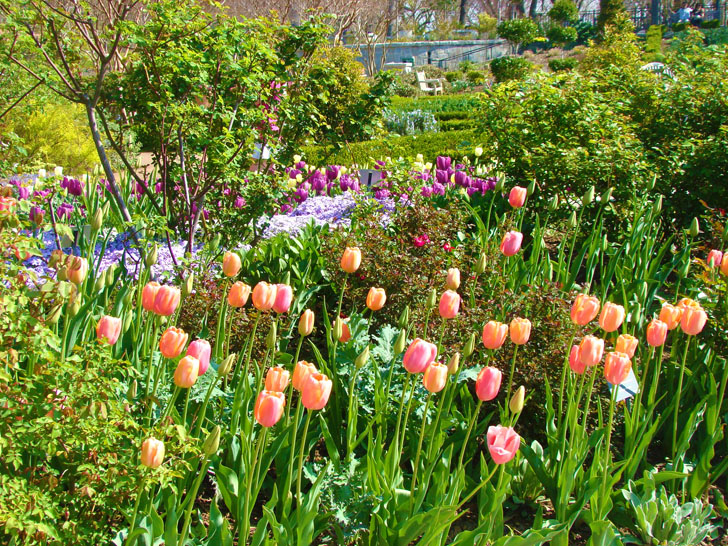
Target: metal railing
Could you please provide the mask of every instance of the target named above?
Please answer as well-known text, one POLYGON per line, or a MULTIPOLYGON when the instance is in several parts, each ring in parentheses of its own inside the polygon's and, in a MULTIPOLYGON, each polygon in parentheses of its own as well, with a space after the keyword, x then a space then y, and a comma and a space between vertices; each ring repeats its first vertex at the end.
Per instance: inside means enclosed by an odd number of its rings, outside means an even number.
POLYGON ((483 53, 479 62, 486 62, 496 58, 509 55, 509 52, 503 52, 499 49, 503 48, 503 43, 497 43, 475 48, 437 61, 437 66, 442 69, 449 70, 456 67, 463 61, 470 61, 477 54, 483 53))

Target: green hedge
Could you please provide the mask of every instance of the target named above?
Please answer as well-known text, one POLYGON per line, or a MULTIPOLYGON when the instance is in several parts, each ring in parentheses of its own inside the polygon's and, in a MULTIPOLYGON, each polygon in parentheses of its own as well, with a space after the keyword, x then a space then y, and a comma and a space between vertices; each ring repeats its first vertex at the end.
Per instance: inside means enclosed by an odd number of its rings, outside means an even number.
POLYGON ((437 121, 441 122, 453 120, 458 120, 467 119, 472 116, 472 111, 464 110, 457 110, 459 111, 439 112, 434 114, 437 121))
POLYGON ((356 163, 362 166, 371 166, 375 159, 406 157, 413 158, 419 153, 423 154, 427 161, 434 161, 438 155, 448 155, 452 157, 460 158, 466 155, 472 155, 475 147, 479 142, 477 132, 471 129, 438 133, 430 133, 413 136, 393 137, 351 144, 347 147, 335 152, 331 147, 314 146, 304 147, 302 151, 307 162, 314 165, 335 164, 349 165, 356 163))
POLYGON ((464 130, 474 126, 474 122, 469 119, 452 119, 438 123, 438 130, 441 132, 464 130))
POLYGON ((478 107, 478 98, 476 94, 462 94, 458 95, 423 96, 414 98, 404 97, 393 97, 391 102, 390 109, 394 111, 403 111, 420 110, 427 111, 432 113, 471 110, 478 107))
POLYGON ((554 72, 574 70, 578 64, 578 60, 574 57, 570 57, 568 58, 556 58, 549 60, 548 65, 550 70, 554 72))

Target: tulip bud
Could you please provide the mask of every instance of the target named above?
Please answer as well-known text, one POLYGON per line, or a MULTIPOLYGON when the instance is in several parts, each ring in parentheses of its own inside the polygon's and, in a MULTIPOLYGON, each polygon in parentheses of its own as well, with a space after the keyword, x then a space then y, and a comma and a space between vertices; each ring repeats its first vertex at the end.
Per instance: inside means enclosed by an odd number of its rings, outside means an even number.
POLYGON ((657 177, 658 176, 654 175, 650 182, 649 181, 646 187, 648 191, 652 191, 655 187, 656 183, 656 179, 657 177))
POLYGON ((151 248, 147 254, 145 258, 145 265, 150 268, 157 263, 158 259, 158 249, 156 244, 152 244, 151 248))
POLYGON ((479 146, 475 148, 474 153, 476 157, 481 157, 483 153, 483 148, 479 146))
POLYGON ((394 352, 395 356, 399 355, 404 351, 406 344, 406 329, 401 329, 397 339, 394 345, 394 352))
POLYGON ((601 250, 604 252, 606 252, 608 248, 608 238, 606 232, 603 236, 601 243, 601 250))
POLYGON ((219 377, 224 377, 228 375, 231 371, 237 357, 236 353, 232 353, 226 357, 218 368, 217 372, 219 377))
POLYGON ((427 301, 426 306, 428 310, 433 308, 437 303, 438 301, 437 292, 435 288, 433 288, 430 293, 427 301))
POLYGON ((104 219, 104 213, 102 209, 98 208, 92 217, 90 223, 91 226, 94 231, 98 231, 102 227, 104 219))
POLYGON ((525 386, 520 386, 516 391, 509 402, 509 409, 513 414, 517 414, 521 412, 524 406, 525 392, 525 386))
POLYGON ((47 313, 45 321, 48 324, 55 324, 59 321, 62 310, 62 305, 59 304, 55 306, 47 313))
POLYGON ((109 287, 113 286, 114 282, 115 272, 116 274, 117 265, 112 263, 106 270, 104 275, 105 281, 105 286, 109 287))
POLYGON ((474 352, 476 340, 476 333, 471 333, 470 337, 466 343, 463 353, 466 358, 469 358, 472 354, 474 352))
POLYGON ((73 317, 77 315, 80 309, 81 305, 81 300, 80 296, 76 296, 74 299, 69 301, 67 305, 67 312, 69 316, 73 317))
POLYGON ((137 393, 138 386, 137 381, 135 378, 130 385, 127 392, 127 399, 129 402, 133 402, 136 397, 137 393))
POLYGON ((314 323, 314 313, 311 309, 306 309, 302 314, 299 320, 298 331, 301 336, 305 337, 311 334, 313 329, 314 323))
POLYGON ((658 195, 657 199, 654 202, 652 208, 652 214, 653 216, 657 216, 661 213, 663 201, 663 199, 662 195, 658 195))
POLYGON ((577 212, 573 211, 570 217, 568 222, 568 226, 573 229, 574 228, 576 228, 578 222, 576 213, 577 212))
POLYGON ((275 321, 272 321, 270 329, 266 337, 266 347, 271 350, 275 349, 277 338, 277 325, 275 321))
POLYGON ((408 325, 409 321, 410 310, 409 306, 406 306, 400 315, 400 316, 398 320, 398 326, 402 329, 406 329, 408 325))
POLYGON ((482 251, 476 263, 475 270, 475 272, 479 275, 483 273, 484 273, 487 263, 487 257, 485 253, 483 252, 482 251))
POLYGON ((455 352, 450 358, 447 365, 449 375, 454 375, 458 371, 460 360, 460 352, 455 352))
POLYGON ((215 253, 219 247, 221 240, 221 236, 218 232, 215 236, 210 242, 209 244, 211 252, 215 253))
POLYGON ((370 349, 368 345, 358 356, 355 361, 355 365, 357 369, 361 369, 368 361, 370 353, 370 349))
POLYGON ((186 279, 182 284, 181 289, 181 293, 182 297, 187 297, 192 293, 194 282, 194 273, 190 272, 186 279))
POLYGON ((590 204, 594 201, 595 193, 595 187, 593 186, 583 195, 582 200, 582 206, 586 206, 590 204))
POLYGON ((341 317, 337 317, 334 323, 334 338, 337 340, 341 339, 343 335, 343 321, 341 317))
POLYGON ((129 329, 132 323, 132 318, 133 318, 131 313, 127 313, 124 318, 122 329, 123 332, 127 332, 129 329))
POLYGON ((57 280, 63 282, 67 280, 68 280, 67 269, 65 265, 58 268, 57 273, 57 280))
POLYGON ((460 272, 458 268, 449 268, 447 274, 446 281, 446 285, 447 289, 455 291, 459 288, 460 284, 460 272))
POLYGON ((536 183, 535 178, 529 185, 527 188, 527 196, 530 197, 535 191, 536 183))
POLYGON ((221 430, 219 425, 216 425, 213 429, 208 435, 203 444, 202 449, 205 455, 209 457, 217 453, 219 447, 220 441, 221 430))
POLYGON ((102 291, 105 288, 106 284, 105 279, 105 275, 101 274, 96 280, 94 284, 93 290, 97 293, 102 291))
POLYGON ((600 202, 604 205, 609 203, 613 192, 613 188, 611 187, 610 187, 602 194, 600 198, 600 202))
POLYGON ((499 193, 503 191, 505 183, 505 177, 499 177, 495 187, 495 191, 499 193))
POLYGON ((685 278, 688 276, 690 265, 690 259, 688 258, 678 272, 678 274, 681 278, 685 278))
POLYGON ((553 212, 557 210, 559 205, 559 200, 558 195, 554 195, 550 201, 549 200, 548 208, 549 212, 553 212))
POLYGON ((699 233, 700 231, 699 226, 699 222, 697 217, 695 217, 692 222, 689 231, 690 236, 692 237, 696 237, 699 233))
POLYGON ((134 294, 132 290, 127 290, 122 299, 122 302, 125 307, 129 307, 132 303, 134 294))

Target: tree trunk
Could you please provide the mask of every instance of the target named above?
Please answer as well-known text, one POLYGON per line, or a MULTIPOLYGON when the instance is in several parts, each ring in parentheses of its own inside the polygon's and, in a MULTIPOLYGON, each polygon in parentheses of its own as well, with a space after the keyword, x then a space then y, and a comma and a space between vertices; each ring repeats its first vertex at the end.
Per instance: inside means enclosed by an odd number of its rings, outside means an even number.
POLYGON ((531 0, 529 15, 530 18, 535 20, 538 14, 539 0, 531 0))
POLYGON ((467 0, 460 0, 459 22, 461 26, 464 26, 466 21, 465 22, 466 17, 467 5, 467 0))

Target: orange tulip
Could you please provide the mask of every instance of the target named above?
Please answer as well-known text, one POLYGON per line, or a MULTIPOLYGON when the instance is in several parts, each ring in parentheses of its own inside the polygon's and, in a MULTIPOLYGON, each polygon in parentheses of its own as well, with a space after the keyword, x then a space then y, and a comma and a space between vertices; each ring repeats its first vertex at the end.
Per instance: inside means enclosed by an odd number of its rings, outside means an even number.
POLYGON ((141 453, 141 464, 150 468, 156 468, 160 466, 164 459, 165 451, 165 447, 163 442, 152 437, 151 437, 142 442, 141 453))
POLYGON ((198 359, 192 356, 185 356, 180 360, 174 373, 174 381, 175 385, 181 388, 191 388, 195 383, 198 377, 200 363, 198 359))
POLYGON ((84 258, 77 256, 72 256, 68 258, 67 267, 67 274, 68 280, 77 285, 80 285, 86 278, 88 271, 88 261, 84 258))
POLYGON ((579 294, 573 303, 571 309, 571 320, 578 325, 584 326, 593 320, 599 312, 600 307, 600 303, 597 297, 579 294))
POLYGON ((272 309, 276 299, 277 291, 277 286, 263 281, 260 281, 254 288, 252 292, 253 305, 260 311, 268 311, 272 309))
POLYGON ((120 318, 104 315, 99 321, 96 331, 98 339, 110 345, 114 345, 117 341, 121 332, 122 322, 120 318))
POLYGON ((456 291, 459 288, 461 280, 460 277, 460 272, 458 268, 449 268, 448 271, 446 281, 446 286, 448 290, 456 291))
POLYGON ((683 332, 689 335, 697 335, 702 331, 707 321, 707 314, 700 306, 696 307, 690 307, 686 308, 681 319, 680 325, 683 332))
POLYGON ((236 253, 227 251, 223 257, 223 265, 222 267, 224 275, 228 277, 232 277, 236 276, 239 272, 242 266, 240 256, 236 253))
POLYGON ((444 319, 451 319, 456 317, 459 312, 459 306, 461 302, 461 298, 459 294, 452 290, 446 290, 442 295, 439 304, 439 310, 440 316, 444 319))
POLYGON ((523 206, 525 202, 527 195, 527 188, 516 186, 510 190, 508 201, 510 205, 515 208, 519 208, 523 206))
POLYGON ((357 247, 347 247, 344 252, 341 259, 341 267, 345 272, 349 273, 353 273, 359 269, 361 262, 361 250, 357 247))
POLYGON ((480 401, 489 401, 495 399, 498 394, 502 380, 502 374, 500 370, 494 367, 486 366, 480 371, 475 383, 476 394, 480 401))
POLYGON ((614 332, 620 327, 624 320, 625 316, 625 310, 623 306, 609 302, 606 302, 603 307, 599 319, 599 324, 601 328, 607 332, 614 332))
POLYGON ((617 339, 615 350, 619 352, 627 354, 631 359, 634 355, 639 342, 637 338, 628 334, 621 334, 617 339))
POLYGON ((331 392, 332 382, 327 376, 318 372, 313 372, 306 375, 301 391, 301 402, 308 410, 319 410, 324 408, 328 401, 331 392))
POLYGON ((313 311, 307 308, 302 314, 299 320, 298 329, 299 333, 303 338, 311 334, 313 329, 315 316, 313 311))
POLYGON ((508 334, 508 325, 502 323, 497 321, 490 321, 483 327, 482 338, 483 342, 486 348, 491 349, 497 349, 502 346, 508 334))
POLYGON ((371 287, 366 298, 366 305, 370 310, 375 311, 381 310, 386 301, 386 294, 384 288, 379 288, 371 287))
POLYGON ((572 371, 577 374, 580 375, 584 373, 586 366, 579 357, 579 346, 573 345, 570 352, 569 359, 569 365, 572 371))
POLYGON ((251 287, 243 282, 237 280, 230 288, 228 295, 228 302, 231 307, 239 308, 244 307, 251 293, 251 287))
POLYGON ((155 297, 154 312, 159 315, 166 316, 171 316, 175 311, 180 301, 181 293, 179 288, 168 285, 162 285, 158 290, 155 297))
POLYGON ((169 327, 161 336, 159 343, 159 347, 162 354, 164 356, 171 359, 176 358, 182 351, 188 340, 188 334, 181 329, 174 327, 169 327))
POLYGON ((304 361, 300 361, 295 365, 292 380, 292 385, 295 390, 301 391, 303 386, 305 382, 306 377, 311 373, 315 373, 317 371, 315 366, 311 363, 304 361))
POLYGON ((648 344, 654 347, 661 346, 665 343, 669 326, 661 320, 657 319, 653 319, 648 325, 646 331, 646 337, 648 344))
POLYGON ((145 285, 142 291, 142 306, 145 310, 150 312, 154 312, 155 306, 155 301, 157 293, 161 285, 153 280, 145 285))
POLYGON ((627 378, 631 369, 632 365, 631 361, 628 355, 620 352, 611 352, 607 354, 605 361, 604 372, 605 377, 610 384, 614 385, 618 385, 624 382, 627 378))
POLYGON ((265 388, 267 391, 284 392, 289 382, 290 375, 288 371, 280 367, 271 367, 267 372, 265 380, 265 388))
POLYGON ((674 306, 666 302, 662 307, 659 316, 660 321, 661 321, 667 325, 668 330, 674 330, 680 323, 683 311, 683 307, 674 306))
POLYGON ((509 329, 511 341, 517 345, 523 345, 527 343, 530 337, 531 329, 531 323, 528 319, 522 318, 515 318, 511 321, 509 329))
POLYGON ((728 276, 728 252, 726 252, 723 257, 720 268, 722 275, 727 276, 728 276))
POLYGON ((446 385, 448 370, 447 366, 441 363, 434 362, 425 369, 423 376, 423 382, 424 386, 429 392, 434 393, 440 392, 446 385))
POLYGON ((264 427, 272 427, 279 421, 283 414, 286 402, 285 395, 281 392, 267 390, 263 390, 259 394, 256 400, 254 411, 255 420, 264 427))
POLYGON ((595 366, 602 360, 604 348, 604 340, 594 336, 588 335, 583 338, 579 347, 579 359, 582 364, 589 367, 595 366))
POLYGON ((693 299, 689 298, 685 297, 687 298, 683 298, 678 302, 677 307, 678 307, 684 310, 683 311, 687 308, 700 308, 700 304, 699 304, 695 301, 693 299))

